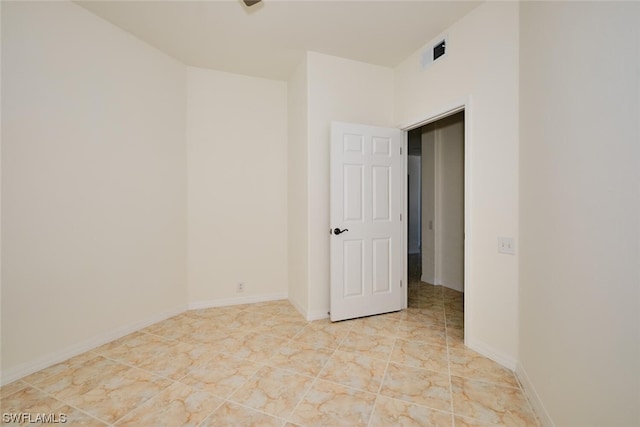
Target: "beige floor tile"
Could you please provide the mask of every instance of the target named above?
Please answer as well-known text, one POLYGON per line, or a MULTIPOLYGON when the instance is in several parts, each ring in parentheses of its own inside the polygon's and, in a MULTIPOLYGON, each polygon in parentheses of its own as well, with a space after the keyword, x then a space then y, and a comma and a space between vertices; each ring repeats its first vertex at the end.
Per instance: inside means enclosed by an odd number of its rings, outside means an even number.
POLYGON ((168 325, 164 325, 161 327, 155 327, 155 329, 153 324, 152 327, 142 330, 143 332, 162 337, 167 339, 174 340, 183 341, 193 336, 198 330, 190 325, 182 324, 173 326, 168 325))
POLYGON ((519 384, 513 372, 503 367, 497 363, 483 356, 468 348, 450 348, 449 351, 451 374, 457 376, 488 382, 496 383, 502 385, 518 388, 519 384))
POLYGON ((237 405, 230 402, 226 402, 216 410, 200 424, 200 427, 243 426, 268 427, 279 427, 283 425, 284 421, 282 420, 252 409, 237 405))
POLYGON ((288 301, 279 301, 188 311, 24 378, 0 389, 3 410, 65 413, 73 425, 102 426, 106 423, 122 425, 247 425, 286 426, 341 425, 399 426, 422 425, 451 426, 453 409, 455 426, 539 426, 512 372, 464 347, 464 295, 441 287, 411 282, 409 288, 410 308, 398 312, 335 323, 326 320, 307 322, 288 301))
POLYGON ((131 368, 118 362, 107 359, 101 356, 97 356, 76 367, 72 367, 55 375, 42 379, 35 385, 57 398, 63 400, 81 395, 93 389, 103 382, 120 375, 131 368))
POLYGON ((426 324, 430 324, 445 325, 445 314, 444 310, 438 308, 434 309, 426 309, 408 308, 402 320, 426 324))
POLYGON ((455 327, 446 327, 447 337, 447 342, 450 348, 452 347, 457 348, 466 348, 464 344, 464 329, 455 327))
POLYGON ((339 346, 338 349, 344 351, 352 352, 375 358, 381 359, 386 361, 391 353, 395 339, 387 336, 371 335, 351 331, 348 334, 339 346))
POLYGON ((129 426, 133 427, 146 426, 174 426, 195 427, 218 407, 222 404, 223 400, 216 397, 210 392, 203 390, 198 390, 180 383, 173 384, 131 412, 115 425, 120 426, 129 426))
POLYGON ((57 409, 55 412, 57 415, 64 414, 66 421, 65 423, 61 423, 58 425, 66 425, 76 427, 103 427, 109 425, 77 409, 67 405, 65 405, 57 409))
POLYGON ((232 318, 225 321, 227 327, 243 329, 250 330, 259 326, 269 319, 273 317, 274 315, 270 313, 265 313, 258 311, 246 311, 239 313, 232 318))
POLYGON ((190 369, 195 367, 209 359, 215 357, 218 353, 215 349, 216 347, 210 344, 203 344, 197 345, 178 342, 167 352, 156 357, 151 358, 136 365, 140 368, 170 379, 177 380, 185 376, 190 369))
POLYGON ((453 404, 455 414, 472 418, 482 421, 516 427, 525 426, 537 426, 537 421, 530 409, 526 398, 520 389, 508 387, 451 376, 453 404))
POLYGON ((130 368, 115 375, 101 377, 99 383, 90 390, 80 395, 66 397, 65 402, 107 423, 113 423, 170 385, 171 381, 157 376, 136 368, 130 368))
POLYGON ((337 348, 339 345, 349 332, 352 326, 352 323, 343 322, 331 323, 327 321, 317 321, 310 323, 292 339, 307 342, 319 346, 330 348, 337 348))
POLYGON ((335 350, 322 347, 318 347, 310 343, 293 341, 276 350, 275 354, 267 361, 267 364, 274 367, 294 371, 306 375, 314 377, 321 371, 335 350))
POLYGON ((169 352, 178 343, 160 336, 144 333, 134 333, 96 349, 95 352, 105 357, 133 365, 137 366, 150 359, 158 357, 169 352))
POLYGON ((445 330, 444 326, 435 324, 427 324, 418 322, 406 321, 402 321, 399 326, 398 338, 407 340, 424 342, 443 346, 447 344, 445 330))
POLYGON ((491 423, 478 420, 466 417, 458 416, 454 416, 454 426, 457 427, 510 427, 502 424, 491 423))
POLYGON ((184 343, 199 345, 210 345, 214 347, 215 351, 222 352, 227 351, 231 348, 238 345, 239 342, 243 342, 245 338, 249 335, 250 331, 243 329, 220 327, 205 330, 201 330, 183 336, 177 340, 184 343))
POLYGON ((354 322, 351 332, 354 333, 385 336, 394 338, 397 335, 400 318, 399 316, 393 317, 386 316, 373 316, 357 319, 354 322))
POLYGON ((294 306, 286 298, 281 300, 269 301, 261 302, 250 304, 249 308, 255 310, 267 313, 276 314, 280 314, 284 312, 295 310, 294 306))
POLYGON ((10 395, 26 388, 30 386, 27 383, 21 380, 18 380, 3 386, 0 389, 0 399, 4 399, 10 395))
POLYGON ((90 351, 71 358, 47 368, 25 377, 22 380, 27 383, 37 385, 43 380, 47 378, 65 371, 69 369, 77 367, 88 361, 97 357, 96 353, 90 351))
POLYGON ((230 306, 230 310, 221 310, 220 308, 212 307, 214 308, 209 308, 189 310, 181 314, 183 316, 194 319, 199 319, 211 321, 216 321, 230 312, 228 311, 241 311, 230 306))
POLYGON ((377 393, 383 378, 387 363, 381 360, 372 358, 359 354, 345 352, 337 350, 333 355, 320 374, 319 378, 353 388, 366 391, 373 393, 377 393))
POLYGON ((445 412, 435 410, 403 401, 378 395, 369 427, 388 427, 392 426, 407 427, 452 427, 452 414, 445 412))
POLYGON ((285 339, 291 339, 303 329, 308 323, 304 321, 283 319, 278 317, 273 317, 273 318, 266 320, 252 330, 255 332, 274 336, 285 339))
POLYGON ((432 371, 390 363, 387 368, 380 392, 382 395, 399 399, 431 408, 446 411, 451 411, 449 376, 432 371))
POLYGON ((351 427, 366 426, 372 412, 376 396, 375 394, 365 392, 341 386, 333 383, 317 380, 305 396, 289 419, 291 422, 310 427, 317 426, 351 427))
POLYGON ((409 299, 409 306, 419 309, 443 310, 444 306, 442 302, 436 297, 432 298, 429 297, 425 298, 409 299))
POLYGON ((443 346, 415 341, 410 341, 397 339, 389 361, 396 363, 434 371, 448 375, 449 373, 449 360, 447 348, 443 346))
POLYGON ((2 398, 2 413, 50 413, 57 412, 57 409, 65 405, 60 400, 56 399, 50 395, 34 388, 30 387, 26 387, 7 396, 2 398))
POLYGON ((464 327, 464 320, 463 318, 455 317, 447 317, 446 323, 447 327, 450 327, 459 329, 463 329, 464 327))
POLYGON ((313 378, 282 370, 270 367, 263 367, 243 386, 232 395, 229 400, 274 416, 284 418, 290 415, 313 382, 313 378))
POLYGON ((401 320, 403 315, 403 310, 399 310, 399 311, 390 312, 381 314, 380 315, 372 316, 370 317, 377 317, 385 319, 394 319, 401 320))
POLYGON ((203 363, 189 370, 186 376, 179 380, 180 382, 200 390, 206 390, 221 398, 226 398, 239 388, 260 369, 261 365, 257 363, 225 354, 219 354, 203 363))
POLYGON ((277 350, 286 345, 288 341, 284 339, 257 333, 249 333, 243 340, 239 340, 224 351, 237 357, 257 361, 263 362, 269 359, 275 354, 277 350))

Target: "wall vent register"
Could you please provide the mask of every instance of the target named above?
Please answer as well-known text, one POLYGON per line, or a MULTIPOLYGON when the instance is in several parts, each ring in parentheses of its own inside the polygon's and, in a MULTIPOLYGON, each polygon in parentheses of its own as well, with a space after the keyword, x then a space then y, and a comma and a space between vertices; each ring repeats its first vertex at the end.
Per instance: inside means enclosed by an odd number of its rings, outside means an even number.
POLYGON ((421 65, 423 70, 428 68, 430 66, 436 61, 446 56, 448 44, 447 41, 447 37, 438 39, 438 41, 432 44, 426 49, 423 52, 421 58, 421 65))

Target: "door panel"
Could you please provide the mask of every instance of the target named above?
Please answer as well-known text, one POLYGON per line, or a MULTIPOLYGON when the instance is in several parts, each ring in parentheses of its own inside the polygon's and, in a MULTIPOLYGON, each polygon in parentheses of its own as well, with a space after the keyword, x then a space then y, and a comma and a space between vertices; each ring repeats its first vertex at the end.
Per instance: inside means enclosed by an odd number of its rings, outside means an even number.
POLYGON ((334 321, 400 310, 404 294, 401 282, 403 273, 402 258, 403 248, 401 210, 403 183, 402 155, 400 151, 402 140, 402 130, 343 123, 333 123, 331 137, 331 227, 347 230, 338 234, 331 232, 331 317, 334 321))
POLYGON ((373 178, 372 192, 373 198, 373 221, 390 221, 391 206, 390 205, 391 200, 390 193, 390 181, 391 179, 390 168, 386 166, 372 166, 373 178))
POLYGON ((364 190, 363 186, 364 180, 364 168, 360 165, 344 165, 344 201, 343 205, 344 213, 344 219, 347 221, 362 221, 364 217, 364 211, 363 200, 364 190))
POLYGON ((391 276, 390 278, 392 260, 391 253, 391 238, 373 238, 373 293, 379 293, 390 292, 391 288, 391 276))
POLYGON ((364 242, 361 240, 347 240, 343 242, 344 284, 344 298, 364 295, 364 277, 363 273, 364 249, 364 242))

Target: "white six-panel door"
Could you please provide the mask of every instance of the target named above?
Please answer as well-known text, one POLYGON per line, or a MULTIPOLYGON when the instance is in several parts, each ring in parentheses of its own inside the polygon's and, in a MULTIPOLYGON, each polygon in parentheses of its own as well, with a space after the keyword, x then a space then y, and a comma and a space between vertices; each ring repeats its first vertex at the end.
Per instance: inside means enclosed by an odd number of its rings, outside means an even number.
POLYGON ((335 321, 401 310, 404 293, 401 287, 403 252, 401 210, 403 183, 401 155, 402 130, 334 122, 331 131, 331 172, 330 201, 331 245, 331 320, 335 321))

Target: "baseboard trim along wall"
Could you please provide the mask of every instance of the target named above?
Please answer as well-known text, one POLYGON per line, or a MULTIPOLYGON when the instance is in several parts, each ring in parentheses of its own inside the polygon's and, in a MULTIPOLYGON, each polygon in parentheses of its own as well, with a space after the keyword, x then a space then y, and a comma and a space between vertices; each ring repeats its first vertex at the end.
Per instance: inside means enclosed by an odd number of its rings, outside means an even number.
POLYGON ((282 300, 288 299, 288 294, 285 292, 281 293, 277 293, 247 296, 241 297, 227 298, 193 302, 188 304, 188 309, 190 310, 212 308, 255 303, 282 300))
POLYGON ((465 345, 466 345, 473 350, 490 359, 510 370, 515 371, 517 362, 515 359, 500 352, 488 345, 483 342, 474 339, 470 337, 465 337, 465 345))
POLYGON ((329 317, 328 309, 324 310, 320 310, 310 311, 305 310, 299 302, 293 299, 289 298, 289 301, 304 318, 308 321, 313 321, 318 320, 325 319, 329 317))
POLYGON ((287 293, 279 293, 203 301, 190 303, 186 306, 181 306, 163 312, 144 320, 132 323, 68 347, 32 361, 26 362, 6 371, 0 371, 0 385, 4 385, 49 367, 90 350, 156 323, 177 315, 189 310, 246 304, 287 299, 287 293))
POLYGON ((523 366, 519 363, 517 363, 516 370, 516 375, 521 384, 534 412, 537 416, 542 426, 543 427, 556 427, 553 422, 526 372, 523 366))
POLYGON ((289 301, 300 314, 306 319, 307 317, 307 313, 306 311, 300 303, 292 298, 289 298, 289 301))
POLYGON ((318 320, 325 319, 330 317, 328 308, 325 310, 320 310, 312 311, 308 312, 306 316, 305 316, 307 321, 313 321, 318 320))
POLYGON ((429 277, 422 275, 420 280, 425 283, 434 284, 435 284, 435 277, 429 277))
POLYGON ((4 385, 49 367, 102 345, 161 321, 184 312, 188 308, 185 306, 180 306, 173 309, 165 311, 149 318, 120 327, 112 331, 102 334, 52 353, 32 361, 26 362, 8 370, 0 372, 0 385, 4 385))

